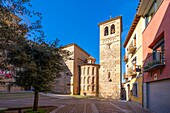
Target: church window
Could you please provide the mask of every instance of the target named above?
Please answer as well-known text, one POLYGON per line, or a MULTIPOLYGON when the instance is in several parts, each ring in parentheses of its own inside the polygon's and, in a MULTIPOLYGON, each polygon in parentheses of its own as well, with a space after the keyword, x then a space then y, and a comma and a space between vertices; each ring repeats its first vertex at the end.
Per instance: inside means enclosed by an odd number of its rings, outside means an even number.
POLYGON ((88 84, 87 89, 88 92, 90 88, 90 87, 88 84))
POLYGON ((94 91, 94 86, 92 86, 92 91, 94 91))
POLYGON ((111 32, 110 30, 111 34, 114 34, 115 32, 115 25, 113 25, 115 24, 111 25, 111 30, 110 28, 111 32))
POLYGON ((104 36, 106 36, 110 33, 107 32, 109 32, 108 27, 105 27, 104 30, 104 36))
POLYGON ((89 84, 90 78, 89 76, 87 79, 87 84, 89 84))
POLYGON ((108 78, 110 78, 110 71, 108 74, 108 78))
POLYGON ((112 81, 110 77, 111 73, 110 75, 110 71, 108 74, 108 81, 111 82, 112 81))
POLYGON ((92 75, 94 75, 94 67, 92 67, 92 75))
POLYGON ((94 77, 92 77, 92 84, 94 84, 94 77))
POLYGON ((89 68, 88 66, 87 75, 89 75, 90 66, 89 68))

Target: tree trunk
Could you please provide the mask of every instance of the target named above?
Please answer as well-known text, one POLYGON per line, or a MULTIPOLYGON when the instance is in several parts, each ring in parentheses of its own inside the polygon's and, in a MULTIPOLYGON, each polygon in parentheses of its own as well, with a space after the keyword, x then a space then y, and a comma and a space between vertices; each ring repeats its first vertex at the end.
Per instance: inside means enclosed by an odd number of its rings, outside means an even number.
POLYGON ((39 96, 39 92, 35 90, 34 93, 34 102, 33 111, 37 111, 38 109, 38 102, 39 96))

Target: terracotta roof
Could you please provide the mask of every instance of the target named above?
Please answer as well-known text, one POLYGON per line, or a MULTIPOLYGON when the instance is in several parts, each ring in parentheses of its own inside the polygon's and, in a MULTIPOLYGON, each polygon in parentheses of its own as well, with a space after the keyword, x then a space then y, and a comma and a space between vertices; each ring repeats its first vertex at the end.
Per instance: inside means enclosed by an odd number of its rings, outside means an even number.
POLYGON ((66 48, 71 46, 75 46, 85 53, 90 56, 90 54, 88 53, 79 46, 77 44, 73 43, 63 46, 62 47, 62 48, 66 48))
POLYGON ((94 59, 95 61, 95 58, 91 56, 87 59, 94 59))
POLYGON ((140 17, 141 16, 135 15, 135 17, 133 21, 127 36, 125 40, 123 47, 124 45, 124 49, 125 48, 127 44, 135 29, 139 21, 140 17))
POLYGON ((121 32, 123 32, 122 25, 122 16, 118 16, 114 18, 112 18, 103 22, 101 22, 97 25, 99 26, 106 23, 113 21, 117 19, 120 19, 121 21, 120 25, 121 23, 121 32))

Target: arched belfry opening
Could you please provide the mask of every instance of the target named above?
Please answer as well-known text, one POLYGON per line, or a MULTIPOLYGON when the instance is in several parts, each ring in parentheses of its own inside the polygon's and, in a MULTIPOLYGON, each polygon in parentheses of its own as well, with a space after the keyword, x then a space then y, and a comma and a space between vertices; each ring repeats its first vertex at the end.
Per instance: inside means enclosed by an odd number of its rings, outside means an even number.
POLYGON ((109 29, 107 25, 104 29, 104 36, 107 36, 109 34, 109 30, 107 29, 109 29))
POLYGON ((110 33, 113 34, 115 33, 115 25, 113 23, 111 26, 110 33))

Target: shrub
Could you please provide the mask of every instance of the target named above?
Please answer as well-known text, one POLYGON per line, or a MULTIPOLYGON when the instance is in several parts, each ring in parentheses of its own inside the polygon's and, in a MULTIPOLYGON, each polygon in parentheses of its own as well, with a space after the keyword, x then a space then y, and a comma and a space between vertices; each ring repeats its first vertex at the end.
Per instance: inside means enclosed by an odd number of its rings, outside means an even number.
POLYGON ((4 113, 5 110, 0 110, 0 113, 4 113))

